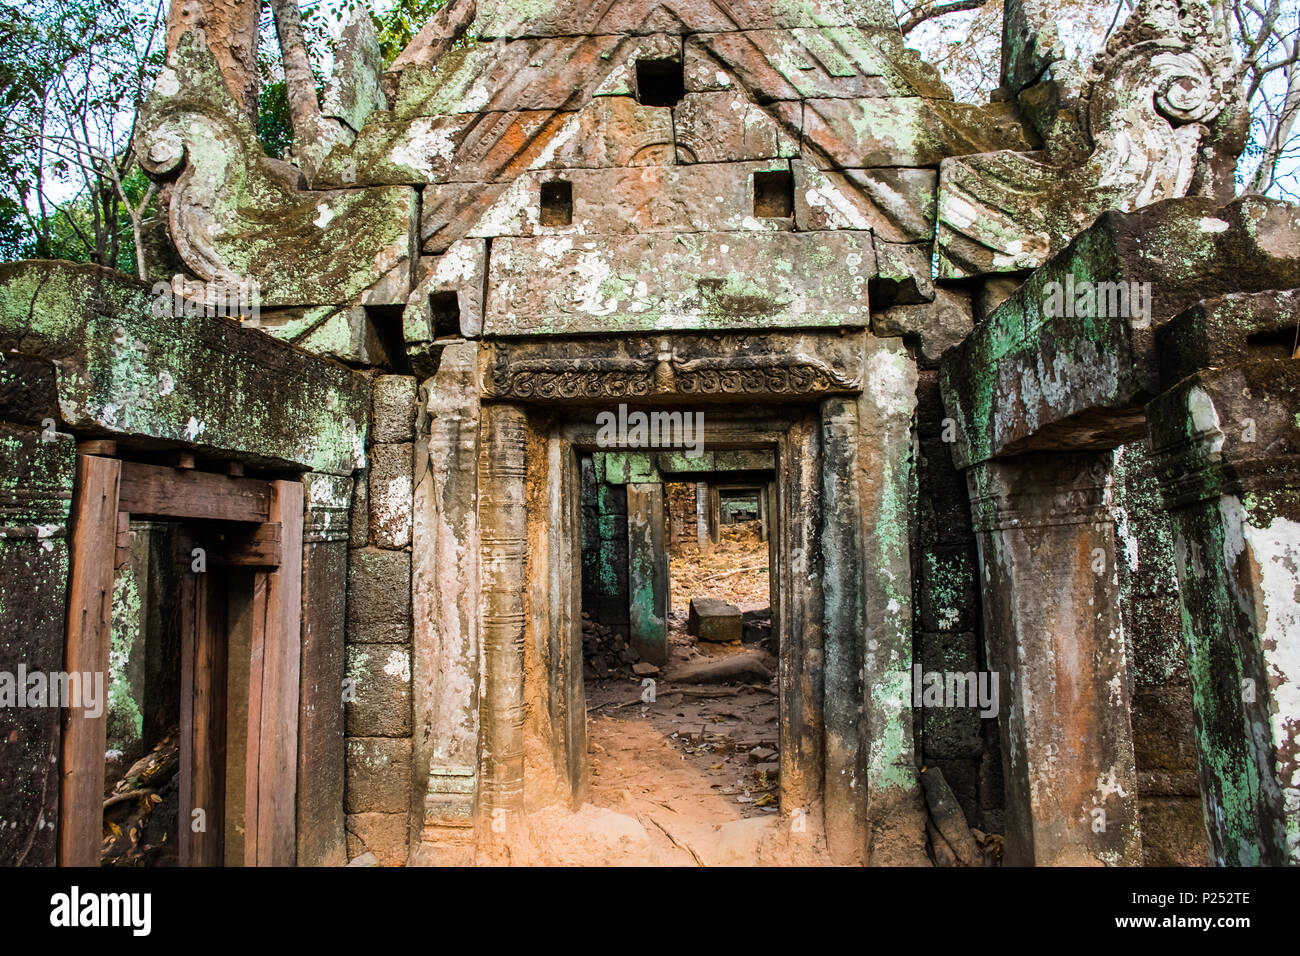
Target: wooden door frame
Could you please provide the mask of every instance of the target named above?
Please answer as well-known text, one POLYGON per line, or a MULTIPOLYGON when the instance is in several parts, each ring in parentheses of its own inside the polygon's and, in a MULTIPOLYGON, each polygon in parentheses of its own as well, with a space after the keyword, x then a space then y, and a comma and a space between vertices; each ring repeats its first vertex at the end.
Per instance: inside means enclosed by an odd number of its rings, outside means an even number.
MULTIPOLYGON (((296 808, 304 495, 300 480, 269 481, 123 461, 105 454, 78 451, 70 528, 70 575, 65 670, 108 674, 113 583, 119 534, 132 517, 230 522, 230 539, 209 561, 252 569, 254 585, 249 690, 249 726, 245 776, 245 865, 293 865, 296 859, 296 808)), ((180 854, 182 864, 213 865, 222 863, 223 769, 214 764, 224 748, 226 650, 223 574, 199 581, 196 574, 182 577, 182 649, 180 854), (194 833, 190 825, 192 806, 206 802, 207 832, 194 833)), ((59 864, 98 867, 102 835, 107 712, 92 719, 81 708, 64 711, 59 810, 59 864)))

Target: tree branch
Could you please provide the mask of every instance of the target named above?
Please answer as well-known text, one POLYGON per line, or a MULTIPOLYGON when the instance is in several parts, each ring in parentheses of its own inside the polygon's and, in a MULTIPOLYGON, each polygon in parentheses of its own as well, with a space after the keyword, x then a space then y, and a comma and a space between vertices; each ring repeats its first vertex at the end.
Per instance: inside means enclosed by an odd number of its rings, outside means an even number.
POLYGON ((922 24, 930 20, 952 13, 981 8, 986 4, 988 0, 950 0, 950 2, 937 4, 928 8, 924 6, 919 7, 909 15, 907 20, 900 24, 900 31, 905 36, 922 24))

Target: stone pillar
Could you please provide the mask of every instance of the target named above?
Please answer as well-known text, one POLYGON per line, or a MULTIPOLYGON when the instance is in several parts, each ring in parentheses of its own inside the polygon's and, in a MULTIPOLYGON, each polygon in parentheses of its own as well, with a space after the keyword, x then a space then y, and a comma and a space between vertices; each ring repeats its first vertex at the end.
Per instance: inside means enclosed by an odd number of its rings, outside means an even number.
POLYGON ((712 543, 709 530, 709 505, 710 497, 708 483, 700 482, 695 484, 696 494, 696 520, 698 549, 702 553, 707 553, 712 543))
MULTIPOLYGON (((781 539, 778 551, 777 587, 790 599, 780 602, 779 615, 772 624, 780 629, 778 682, 780 694, 780 803, 783 816, 812 816, 822 805, 825 733, 823 718, 823 629, 820 521, 822 494, 820 467, 820 422, 810 414, 793 422, 779 450, 781 539)), ((716 502, 716 488, 709 488, 716 502)))
POLYGON ((421 821, 422 838, 412 851, 413 864, 463 864, 472 862, 478 774, 480 661, 480 543, 477 499, 480 455, 480 413, 477 380, 477 345, 467 342, 445 346, 437 375, 421 385, 421 413, 417 419, 412 568, 414 624, 413 647, 414 778, 427 784, 416 787, 414 812, 421 821))
POLYGON ((977 464, 967 471, 984 591, 984 624, 990 668, 998 679, 1000 732, 1007 805, 1005 859, 1009 865, 1140 865, 1141 855, 1125 643, 1122 629, 1111 491, 1112 452, 1096 453, 1035 453, 977 464))
MULTIPOLYGON (((0 486, 0 671, 17 676, 18 671, 49 673, 63 670, 69 562, 68 526, 75 467, 75 447, 72 437, 32 428, 4 425, 0 427, 0 471, 6 478, 0 486)), ((61 710, 56 707, 18 707, 6 700, 0 706, 0 810, 0 866, 54 866, 57 862, 57 841, 61 710)))
POLYGON ((641 659, 660 666, 667 662, 667 603, 669 574, 666 532, 664 521, 664 486, 660 484, 638 484, 627 484, 628 516, 628 558, 630 643, 641 659))
POLYGON ((759 488, 757 497, 758 503, 758 515, 760 526, 760 541, 764 542, 768 541, 769 535, 768 502, 768 493, 766 485, 759 488))
POLYGON ((864 609, 862 524, 858 477, 858 414, 855 400, 835 397, 822 402, 822 509, 824 685, 823 709, 825 725, 824 783, 824 808, 827 842, 833 860, 840 865, 861 863, 866 850, 867 790, 864 769, 866 753, 863 707, 864 609))
MULTIPOLYGON (((917 366, 900 339, 867 339, 864 390, 857 401, 858 443, 855 473, 861 526, 864 630, 862 642, 865 778, 867 793, 869 840, 867 850, 869 865, 927 865, 924 807, 914 749, 914 721, 909 678, 913 655, 913 601, 909 517, 909 503, 915 500, 912 460, 912 432, 918 380, 917 366)), ((825 501, 828 511, 840 508, 838 501, 825 501)))
POLYGON ((1205 817, 1212 860, 1219 865, 1300 865, 1300 435, 1300 363, 1285 358, 1224 367, 1191 375, 1148 405, 1148 424, 1163 496, 1174 517, 1176 562, 1192 691, 1205 817))
POLYGON ((575 564, 575 544, 581 532, 579 518, 581 494, 578 458, 572 443, 553 434, 547 440, 545 461, 538 462, 544 469, 546 503, 540 548, 546 561, 530 562, 530 599, 534 642, 539 658, 534 669, 544 675, 545 693, 549 714, 549 750, 559 794, 576 810, 581 804, 587 785, 586 697, 584 692, 581 611, 581 576, 575 564))
POLYGON ((483 408, 479 471, 482 587, 481 759, 480 814, 490 815, 494 833, 507 834, 523 806, 525 692, 524 688, 524 653, 527 521, 526 494, 527 462, 527 419, 523 410, 505 404, 483 408))
POLYGON ((709 504, 708 525, 711 544, 715 545, 720 542, 721 510, 721 502, 719 489, 714 485, 709 485, 709 504))
POLYGON ((297 863, 302 866, 333 866, 347 863, 344 817, 345 776, 344 711, 342 690, 345 673, 346 593, 350 507, 353 482, 351 478, 319 474, 304 475, 305 506, 302 566, 301 654, 299 708, 297 835, 297 863))

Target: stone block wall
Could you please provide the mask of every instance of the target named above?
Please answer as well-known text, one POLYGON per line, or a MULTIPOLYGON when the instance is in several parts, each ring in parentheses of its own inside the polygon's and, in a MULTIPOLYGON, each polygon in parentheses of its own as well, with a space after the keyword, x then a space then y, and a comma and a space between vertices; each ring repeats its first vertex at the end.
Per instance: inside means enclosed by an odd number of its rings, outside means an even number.
POLYGON ((347 641, 345 699, 346 769, 345 807, 348 857, 354 858, 370 851, 385 865, 407 860, 412 774, 412 690, 411 529, 416 381, 409 376, 379 375, 374 381, 366 472, 358 484, 353 508, 347 610, 347 641))
MULTIPOLYGON (((61 671, 64 664, 66 584, 69 568, 68 526, 74 471, 74 443, 71 437, 5 422, 0 429, 0 563, 0 671, 16 674, 21 666, 29 673, 61 671)), ((51 866, 57 862, 56 826, 59 794, 60 710, 48 707, 0 708, 0 842, 0 866, 51 866)))
MULTIPOLYGON (((916 614, 914 634, 915 661, 926 672, 982 672, 987 666, 980 630, 978 562, 965 479, 954 467, 949 444, 944 440, 946 415, 940 398, 936 371, 920 370, 916 419, 917 491, 913 579, 916 614)), ((922 707, 917 749, 925 765, 941 768, 971 826, 994 834, 1003 832, 1003 788, 996 719, 982 719, 976 708, 922 707)))
POLYGON ((1133 740, 1139 790, 1139 810, 1145 866, 1205 866, 1209 859, 1199 786, 1191 686, 1182 634, 1172 519, 1163 503, 1146 442, 1136 442, 1117 449, 1114 477, 1117 520, 1118 568, 1122 598, 1121 606, 1130 664, 1133 740))
POLYGON ((582 609, 593 620, 610 628, 613 633, 625 640, 629 634, 628 533, 626 485, 607 482, 605 470, 605 454, 594 454, 589 465, 584 462, 582 474, 583 545, 582 558, 582 609))

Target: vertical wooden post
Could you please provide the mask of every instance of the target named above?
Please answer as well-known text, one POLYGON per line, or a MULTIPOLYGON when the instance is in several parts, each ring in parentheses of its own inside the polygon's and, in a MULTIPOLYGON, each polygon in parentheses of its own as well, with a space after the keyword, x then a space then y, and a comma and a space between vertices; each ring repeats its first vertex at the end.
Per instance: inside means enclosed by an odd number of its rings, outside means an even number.
POLYGON ((178 582, 178 613, 180 657, 180 682, 178 748, 179 756, 178 861, 181 866, 194 866, 197 853, 195 834, 193 830, 194 788, 194 682, 196 635, 199 625, 199 597, 201 582, 191 563, 191 552, 196 543, 190 526, 183 526, 177 536, 176 558, 180 572, 178 582))
MULTIPOLYGON (((100 675, 106 689, 107 683, 112 595, 117 533, 120 461, 78 454, 71 517, 71 555, 65 671, 82 675, 100 675)), ((64 710, 60 791, 59 861, 64 866, 99 866, 102 833, 107 715, 89 717, 83 707, 64 710)))
POLYGON ((244 866, 258 866, 259 801, 260 785, 260 755, 266 626, 266 611, 270 573, 256 573, 254 578, 250 617, 252 623, 249 643, 247 727, 244 777, 245 785, 244 808, 244 866))
MULTIPOLYGON (((264 575, 265 615, 255 618, 254 654, 259 644, 262 652, 257 761, 256 864, 291 867, 296 861, 296 813, 299 685, 300 679, 303 514, 304 510, 303 485, 298 481, 274 481, 269 520, 282 524, 282 561, 278 568, 264 575), (262 634, 256 634, 260 621, 262 634)), ((250 699, 250 757, 254 732, 254 710, 250 699)))
MULTIPOLYGON (((224 861, 227 633, 227 602, 228 574, 224 568, 212 568, 200 574, 183 567, 181 593, 182 641, 182 689, 180 738, 181 762, 180 863, 192 866, 220 866, 224 861), (203 828, 195 832, 195 810, 202 810, 203 828)), ((185 535, 186 559, 192 539, 185 535)))

